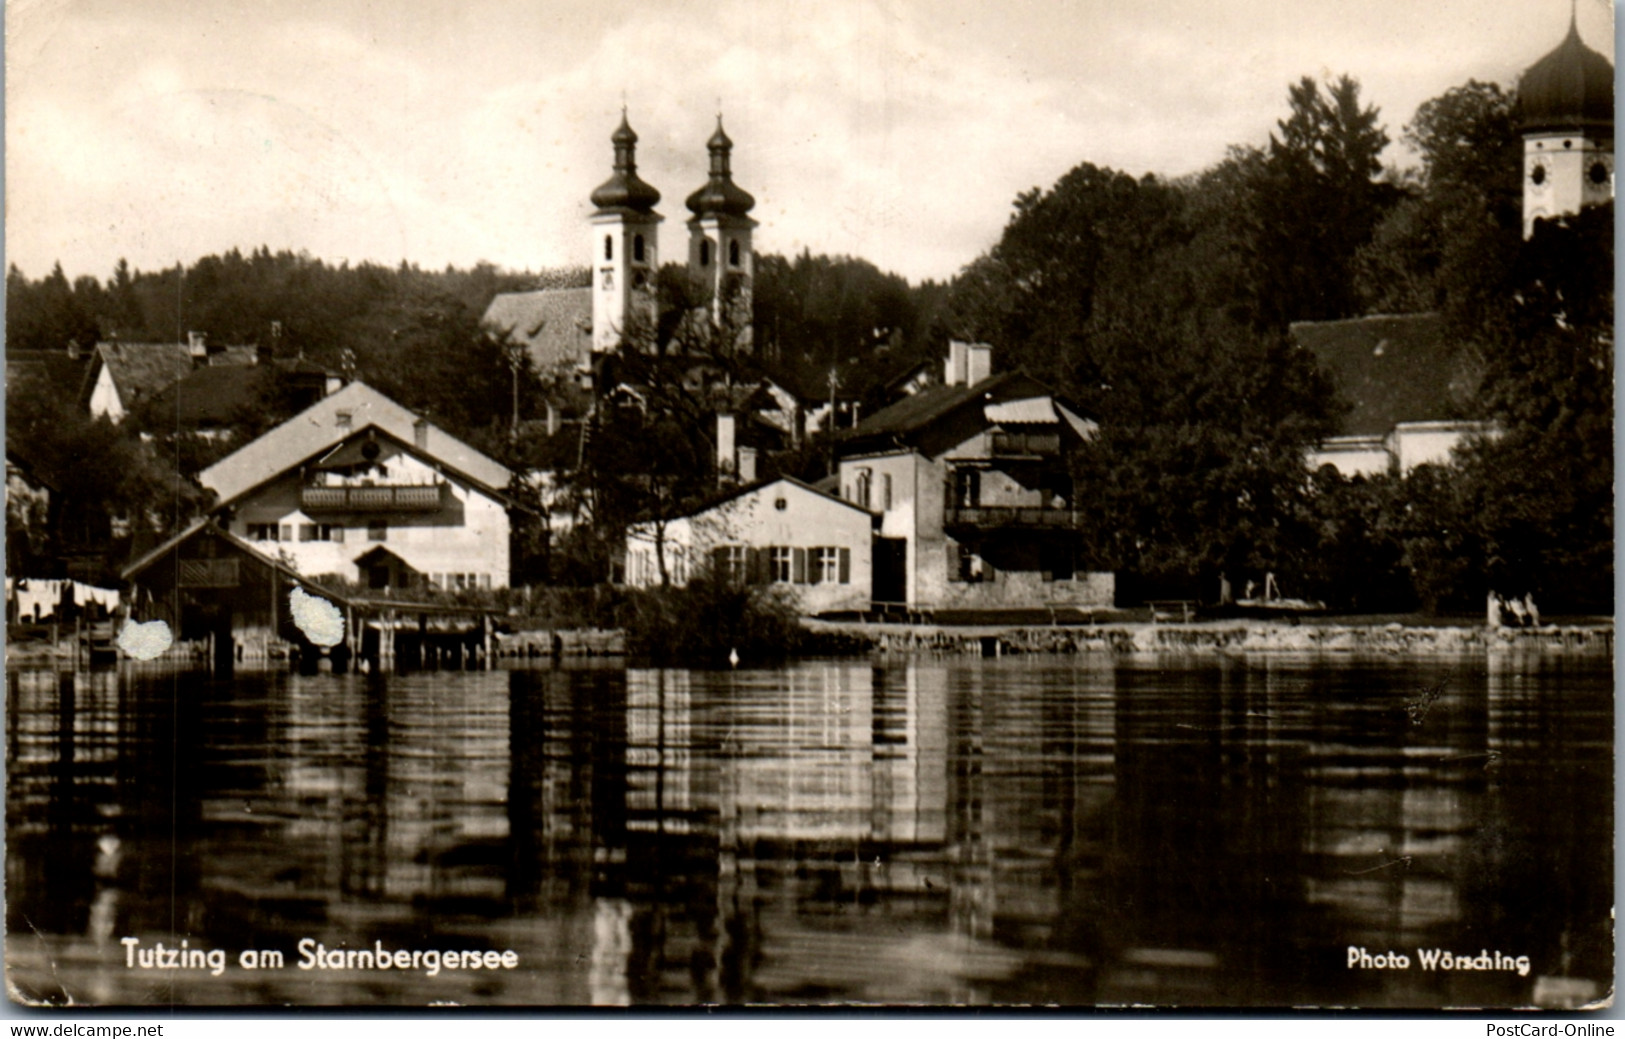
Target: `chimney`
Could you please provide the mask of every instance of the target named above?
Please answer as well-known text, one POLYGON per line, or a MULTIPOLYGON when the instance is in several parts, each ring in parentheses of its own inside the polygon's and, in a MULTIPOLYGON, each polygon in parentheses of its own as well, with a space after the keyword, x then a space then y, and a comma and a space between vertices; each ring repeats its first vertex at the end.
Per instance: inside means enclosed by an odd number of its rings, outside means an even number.
POLYGON ((733 414, 719 412, 716 421, 716 462, 719 479, 723 478, 736 472, 736 418, 733 414))
POLYGON ((974 385, 990 377, 991 373, 991 346, 985 343, 967 344, 966 350, 967 354, 966 385, 974 385))
POLYGON ((428 450, 429 422, 424 418, 418 417, 413 424, 415 446, 421 450, 428 450))
POLYGON ((968 359, 967 352, 968 344, 957 340, 951 340, 949 356, 945 368, 945 385, 952 386, 961 386, 966 384, 968 359))
POLYGON ((757 478, 757 449, 749 447, 740 447, 738 452, 739 456, 739 478, 744 483, 753 483, 757 478))

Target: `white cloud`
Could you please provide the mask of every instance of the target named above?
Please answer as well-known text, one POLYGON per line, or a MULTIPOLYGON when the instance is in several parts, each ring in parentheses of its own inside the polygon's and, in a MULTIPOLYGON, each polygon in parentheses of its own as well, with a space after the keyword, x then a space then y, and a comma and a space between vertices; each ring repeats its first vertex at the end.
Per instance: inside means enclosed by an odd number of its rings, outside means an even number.
MULTIPOLYGON (((585 250, 586 194, 609 173, 610 142, 623 92, 640 136, 640 171, 664 193, 666 256, 680 255, 686 195, 705 180, 705 146, 719 98, 735 145, 736 180, 757 196, 762 249, 856 254, 914 277, 949 275, 996 239, 1017 191, 1050 184, 1078 162, 1179 175, 1218 161, 1228 143, 1261 142, 1285 108, 1285 85, 1304 73, 1357 75, 1396 137, 1418 102, 1474 75, 1505 81, 1560 38, 1561 22, 1514 0, 1446 0, 1422 9, 1391 0, 1363 5, 1207 4, 1175 0, 1109 5, 1073 0, 995 6, 960 0, 837 0, 815 6, 746 2, 419 3, 395 6, 279 0, 250 7, 153 0, 139 4, 33 2, 8 7, 8 256, 35 276, 60 257, 69 272, 105 275, 119 255, 148 268, 229 248, 271 244, 337 259, 469 264, 481 258, 522 269, 577 262, 585 250)), ((1608 9, 1581 9, 1587 41, 1608 51, 1608 9)))

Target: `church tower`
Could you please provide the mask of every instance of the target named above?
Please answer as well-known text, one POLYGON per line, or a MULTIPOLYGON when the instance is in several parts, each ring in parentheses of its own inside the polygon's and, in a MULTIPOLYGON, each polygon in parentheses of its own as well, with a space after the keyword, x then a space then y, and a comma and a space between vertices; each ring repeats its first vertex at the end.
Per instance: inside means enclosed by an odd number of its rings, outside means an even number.
POLYGON ((1536 219, 1551 219, 1578 213, 1583 208, 1613 200, 1613 152, 1614 76, 1611 62, 1582 43, 1573 17, 1567 35, 1558 47, 1527 69, 1518 85, 1519 122, 1524 142, 1523 220, 1525 238, 1531 236, 1536 219))
POLYGON ((704 287, 709 295, 712 321, 717 326, 735 330, 734 350, 749 352, 752 340, 752 284, 753 272, 752 231, 757 224, 748 214, 755 204, 754 197, 732 182, 730 164, 732 142, 723 130, 720 113, 716 130, 708 142, 710 161, 708 182, 688 197, 686 205, 694 215, 688 222, 690 233, 688 267, 691 281, 704 287))
POLYGON ((630 128, 624 108, 622 122, 611 138, 614 148, 614 173, 589 196, 596 209, 591 218, 593 287, 592 348, 594 352, 613 351, 626 335, 647 337, 652 349, 657 303, 655 274, 658 270, 658 226, 663 218, 653 210, 660 199, 660 192, 637 176, 635 159, 636 133, 630 128))

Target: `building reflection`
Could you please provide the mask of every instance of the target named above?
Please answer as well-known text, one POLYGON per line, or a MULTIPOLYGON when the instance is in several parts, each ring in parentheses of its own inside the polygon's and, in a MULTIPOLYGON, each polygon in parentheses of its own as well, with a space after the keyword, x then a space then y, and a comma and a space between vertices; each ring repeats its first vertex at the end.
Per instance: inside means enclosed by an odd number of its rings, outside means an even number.
MULTIPOLYGON (((192 672, 14 673, 8 683, 8 925, 52 939, 59 966, 94 1000, 419 1002, 426 991, 417 977, 278 973, 152 980, 115 970, 122 935, 288 950, 304 935, 332 945, 516 949, 525 970, 436 982, 435 998, 536 1004, 771 1001, 1438 1004, 1527 1002, 1611 976, 1612 844, 1595 820, 1612 818, 1611 706, 1605 673, 1494 658, 1478 665, 1232 660, 1201 667, 1151 660, 818 662, 775 671, 539 670, 348 676, 244 673, 228 684, 192 672), (1428 946, 1529 955, 1539 966, 1531 978, 1349 971, 1347 946, 1384 950, 1428 946)), ((50 975, 16 942, 7 961, 47 988, 50 975)))

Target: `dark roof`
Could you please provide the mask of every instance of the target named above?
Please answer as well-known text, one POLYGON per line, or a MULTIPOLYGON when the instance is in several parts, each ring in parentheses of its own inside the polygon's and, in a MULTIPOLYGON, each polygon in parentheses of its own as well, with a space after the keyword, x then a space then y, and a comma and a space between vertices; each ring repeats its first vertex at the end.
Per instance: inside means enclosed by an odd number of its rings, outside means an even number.
POLYGON ((1517 85, 1520 123, 1524 131, 1600 128, 1612 129, 1614 120, 1614 77, 1612 64, 1603 55, 1587 47, 1579 36, 1576 23, 1571 19, 1569 31, 1561 43, 1527 70, 1517 85))
POLYGON ((265 369, 235 365, 202 367, 193 370, 154 394, 142 409, 146 419, 167 424, 173 422, 180 429, 230 425, 255 402, 265 369))
POLYGON ((623 118, 619 127, 611 137, 615 153, 614 172, 610 179, 593 191, 590 198, 600 211, 626 210, 637 213, 649 213, 660 200, 660 192, 636 175, 635 148, 638 137, 629 125, 623 109, 623 118))
POLYGON ((547 375, 562 367, 575 369, 587 366, 591 352, 592 289, 588 288, 569 288, 498 294, 493 298, 483 318, 484 323, 497 330, 506 333, 527 349, 538 372, 547 375))
MULTIPOLYGON (((87 401, 101 366, 109 370, 123 407, 129 411, 193 370, 194 364, 188 344, 183 343, 110 341, 97 343, 91 365, 87 368, 81 396, 87 401)), ((254 364, 258 353, 254 346, 228 346, 209 350, 209 366, 245 366, 254 364)))
POLYGON ((1295 341, 1314 355, 1318 364, 1331 379, 1340 397, 1352 406, 1339 431, 1346 435, 1385 435, 1399 422, 1458 420, 1477 386, 1477 374, 1470 357, 1449 340, 1438 314, 1379 316, 1337 321, 1295 323, 1290 328, 1295 341))
POLYGON ((851 440, 878 436, 905 436, 920 430, 969 402, 988 400, 999 401, 1037 394, 1050 394, 1049 389, 1023 372, 1013 371, 996 374, 973 385, 947 385, 931 387, 897 402, 867 417, 846 434, 851 440))
POLYGON ((49 350, 7 351, 5 359, 5 375, 7 386, 18 386, 30 381, 37 381, 61 399, 72 402, 77 397, 86 366, 84 361, 70 358, 65 351, 49 350))
POLYGON ((284 565, 223 528, 213 518, 205 517, 194 521, 184 529, 124 567, 120 576, 126 581, 132 581, 185 542, 200 536, 216 538, 227 546, 309 590, 342 604, 347 604, 348 600, 317 583, 299 575, 296 570, 284 565))

